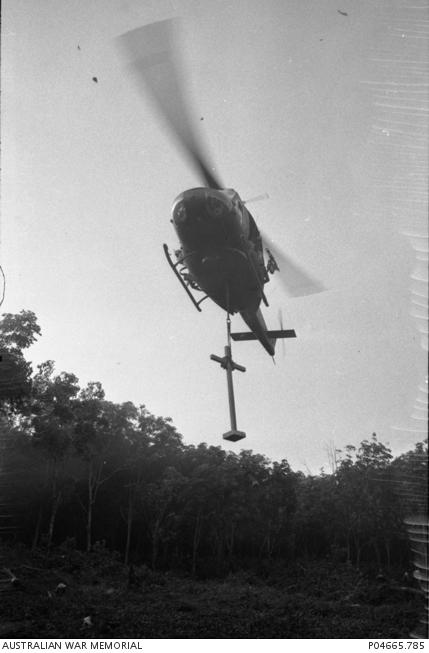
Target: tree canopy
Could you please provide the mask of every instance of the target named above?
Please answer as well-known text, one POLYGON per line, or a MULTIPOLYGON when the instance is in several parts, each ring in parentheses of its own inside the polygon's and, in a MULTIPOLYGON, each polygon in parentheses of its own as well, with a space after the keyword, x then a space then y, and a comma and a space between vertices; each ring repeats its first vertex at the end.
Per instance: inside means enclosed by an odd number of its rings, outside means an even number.
POLYGON ((287 562, 304 558, 331 558, 358 566, 365 562, 378 567, 409 563, 405 518, 426 510, 424 485, 427 477, 427 443, 418 443, 414 450, 394 459, 389 448, 374 433, 357 447, 350 446, 335 452, 335 464, 330 474, 308 475, 292 470, 287 460, 272 461, 247 449, 235 453, 216 446, 186 444, 169 418, 152 415, 145 405, 109 402, 99 381, 81 387, 74 373, 56 371, 53 361, 43 362, 34 373, 22 354, 41 332, 33 312, 23 311, 17 315, 5 314, 0 321, 0 348, 13 356, 25 370, 26 391, 17 405, 13 404, 14 391, 3 390, 0 400, 3 412, 0 418, 2 457, 0 490, 9 497, 11 520, 0 524, 1 531, 35 547, 43 542, 48 548, 72 538, 78 547, 91 551, 96 541, 121 554, 126 562, 146 563, 154 568, 180 568, 201 576, 221 575, 235 569, 255 566, 260 569, 276 560, 287 562))

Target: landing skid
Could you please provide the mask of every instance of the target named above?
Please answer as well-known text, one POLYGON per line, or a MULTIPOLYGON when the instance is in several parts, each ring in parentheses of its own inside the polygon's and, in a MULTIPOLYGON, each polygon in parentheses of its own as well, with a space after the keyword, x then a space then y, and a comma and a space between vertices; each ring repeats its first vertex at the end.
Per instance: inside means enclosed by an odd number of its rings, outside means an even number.
POLYGON ((187 285, 179 272, 178 273, 177 266, 182 263, 183 263, 184 259, 180 259, 177 263, 173 263, 167 245, 163 243, 163 248, 168 262, 173 271, 184 289, 194 305, 199 312, 201 312, 200 304, 209 296, 207 294, 201 299, 197 301, 189 289, 188 285, 187 285))

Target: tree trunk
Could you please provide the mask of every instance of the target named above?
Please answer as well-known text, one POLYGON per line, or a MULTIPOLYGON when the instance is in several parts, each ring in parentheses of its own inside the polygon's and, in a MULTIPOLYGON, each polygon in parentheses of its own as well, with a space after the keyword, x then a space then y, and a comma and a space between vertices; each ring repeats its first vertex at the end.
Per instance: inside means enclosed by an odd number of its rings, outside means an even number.
POLYGON ((224 537, 223 533, 217 532, 216 537, 216 565, 217 573, 221 573, 223 568, 224 556, 224 537))
POLYGON ((272 538, 271 527, 271 523, 269 523, 266 536, 266 554, 268 559, 271 559, 272 551, 272 538))
POLYGON ((233 556, 235 541, 235 525, 233 521, 230 526, 230 528, 229 535, 226 531, 225 542, 226 546, 228 555, 228 564, 231 565, 231 563, 233 556))
POLYGON ((193 542, 192 559, 192 576, 195 576, 196 572, 197 552, 200 539, 201 529, 201 512, 198 512, 195 525, 194 532, 193 542))
POLYGON ((49 477, 49 461, 46 462, 44 481, 44 487, 42 496, 40 502, 37 521, 33 537, 32 548, 33 552, 35 550, 39 543, 42 525, 43 519, 43 506, 45 495, 45 491, 47 494, 49 483, 48 481, 49 477))
POLYGON ((42 522, 43 516, 43 509, 42 502, 39 507, 38 516, 37 520, 33 537, 32 546, 32 551, 33 551, 37 548, 39 541, 42 522))
POLYGON ((355 543, 356 549, 356 566, 358 570, 360 567, 361 549, 361 545, 359 539, 357 539, 355 543))
POLYGON ((387 568, 390 572, 391 564, 391 551, 390 540, 386 539, 385 542, 386 560, 387 568))
POLYGON ((347 558, 346 560, 347 564, 351 564, 351 547, 350 534, 348 534, 347 539, 347 558))
POLYGON ((159 537, 160 523, 160 519, 156 519, 152 537, 152 557, 151 561, 152 569, 155 570, 158 557, 159 547, 159 537))
POLYGON ((54 459, 53 465, 52 488, 52 499, 51 512, 49 521, 48 534, 48 549, 50 549, 52 545, 53 536, 56 517, 59 506, 61 502, 62 495, 61 491, 58 491, 58 470, 56 461, 54 459))
POLYGON ((88 472, 88 500, 87 511, 86 540, 86 551, 89 552, 91 551, 92 543, 92 522, 93 498, 92 471, 92 462, 90 465, 88 472))
POLYGON ((127 524, 127 531, 124 562, 128 566, 129 560, 131 538, 133 518, 134 497, 135 487, 130 486, 129 491, 128 503, 127 524))
POLYGON ((62 497, 62 493, 60 492, 54 496, 52 504, 51 512, 48 531, 48 549, 50 549, 52 545, 53 536, 56 517, 61 501, 62 497))
POLYGON ((377 562, 377 566, 379 570, 381 567, 381 558, 378 544, 376 540, 373 541, 373 546, 377 562))

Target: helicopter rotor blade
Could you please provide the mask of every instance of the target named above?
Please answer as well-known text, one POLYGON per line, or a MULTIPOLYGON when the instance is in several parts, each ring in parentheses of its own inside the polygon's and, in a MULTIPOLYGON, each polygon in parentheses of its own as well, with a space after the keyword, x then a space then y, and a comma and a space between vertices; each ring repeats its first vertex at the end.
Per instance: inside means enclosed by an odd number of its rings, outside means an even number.
POLYGON ((156 106, 199 173, 205 185, 216 190, 224 188, 214 174, 198 135, 192 124, 191 114, 184 93, 184 85, 178 60, 179 49, 175 44, 175 37, 177 20, 167 19, 132 30, 120 36, 118 40, 129 62, 130 67, 144 92, 149 94, 156 106))
POLYGON ((288 295, 292 297, 297 297, 320 293, 327 289, 320 282, 312 277, 299 266, 288 256, 277 247, 270 238, 261 232, 262 239, 265 247, 274 257, 279 269, 279 277, 282 285, 288 295))

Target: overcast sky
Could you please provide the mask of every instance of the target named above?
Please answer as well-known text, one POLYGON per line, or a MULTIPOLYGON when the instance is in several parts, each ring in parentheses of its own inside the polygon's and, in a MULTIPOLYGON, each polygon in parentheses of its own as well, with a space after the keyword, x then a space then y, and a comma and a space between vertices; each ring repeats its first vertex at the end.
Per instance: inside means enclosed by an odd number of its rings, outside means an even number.
MULTIPOLYGON (((7 279, 7 294, 1 312, 35 311, 44 335, 28 354, 35 365, 48 358, 56 361, 56 370, 75 372, 82 385, 93 379, 101 381, 110 400, 143 403, 155 415, 170 416, 186 442, 223 445, 222 433, 230 429, 224 372, 209 359, 211 353, 222 355, 225 342, 225 313, 207 300, 198 315, 168 267, 162 249, 162 243, 178 246, 169 218, 174 197, 200 182, 148 101, 141 97, 125 68, 114 38, 126 31, 167 17, 182 16, 181 45, 196 124, 208 146, 219 176, 244 199, 267 193, 269 198, 249 206, 258 223, 280 247, 328 288, 324 294, 289 300, 274 277, 266 291, 271 305, 265 313, 270 328, 278 328, 278 308, 282 309, 285 328, 295 328, 298 338, 277 344, 276 366, 258 343, 235 343, 232 355, 248 372, 234 375, 239 429, 246 431, 247 439, 228 448, 247 448, 314 473, 328 466, 327 445, 357 444, 374 431, 399 454, 425 437, 427 302, 427 143, 429 14, 424 0, 168 0, 5 0, 2 15, 2 263, 7 279)), ((241 318, 233 317, 233 326, 242 331, 241 318)))

